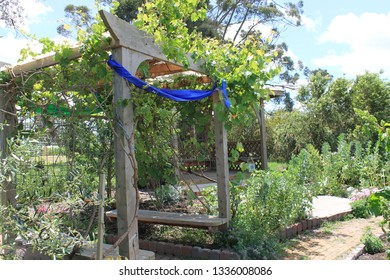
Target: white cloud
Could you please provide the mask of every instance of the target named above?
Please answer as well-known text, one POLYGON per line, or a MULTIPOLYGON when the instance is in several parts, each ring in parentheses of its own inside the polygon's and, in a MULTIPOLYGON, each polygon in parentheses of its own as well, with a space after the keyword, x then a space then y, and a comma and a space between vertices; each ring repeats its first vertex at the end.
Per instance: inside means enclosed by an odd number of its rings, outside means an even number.
POLYGON ((24 11, 23 15, 25 19, 25 23, 23 27, 28 30, 28 25, 34 23, 38 23, 40 20, 40 16, 45 15, 50 12, 53 12, 53 8, 44 4, 42 1, 32 0, 20 0, 21 4, 24 9, 24 11))
POLYGON ((304 14, 301 17, 301 22, 302 26, 303 26, 309 31, 316 31, 316 28, 321 21, 321 19, 319 16, 317 19, 313 19, 309 17, 304 14))
MULTIPOLYGON (((18 35, 18 33, 13 30, 9 30, 7 34, 0 37, 0 61, 12 64, 16 64, 20 57, 20 50, 23 48, 30 47, 35 52, 40 52, 42 47, 39 43, 35 43, 28 39, 22 36, 18 35)), ((23 14, 24 20, 23 26, 19 27, 24 31, 29 32, 29 26, 32 24, 39 23, 43 16, 47 15, 48 13, 53 12, 53 8, 45 4, 45 1, 29 0, 19 0, 24 10, 23 14)), ((5 23, 0 21, 0 28, 5 28, 5 23)), ((56 43, 57 42, 62 40, 58 38, 55 38, 56 43)))
MULTIPOLYGON (((11 65, 15 65, 20 58, 20 53, 21 49, 29 47, 33 52, 40 53, 42 49, 42 44, 36 41, 32 41, 28 39, 24 38, 16 38, 11 32, 5 37, 0 38, 0 61, 11 64, 11 65)), ((60 36, 58 36, 52 39, 56 44, 66 44, 71 46, 75 46, 77 42, 71 39, 60 36)))
POLYGON ((366 70, 376 72, 383 70, 385 71, 384 75, 390 76, 390 65, 387 58, 390 57, 390 24, 390 13, 386 14, 372 13, 365 13, 359 16, 351 13, 338 16, 334 18, 328 27, 325 33, 321 35, 319 42, 323 44, 328 43, 344 44, 349 47, 348 52, 341 53, 334 50, 325 57, 315 59, 314 62, 318 67, 324 67, 329 66, 340 67, 343 72, 348 76, 353 76, 364 73, 366 70))
POLYGON ((12 64, 16 63, 20 56, 20 51, 21 49, 26 47, 29 42, 27 39, 21 38, 15 38, 14 34, 10 33, 8 33, 8 35, 4 37, 0 38, 0 61, 12 64))

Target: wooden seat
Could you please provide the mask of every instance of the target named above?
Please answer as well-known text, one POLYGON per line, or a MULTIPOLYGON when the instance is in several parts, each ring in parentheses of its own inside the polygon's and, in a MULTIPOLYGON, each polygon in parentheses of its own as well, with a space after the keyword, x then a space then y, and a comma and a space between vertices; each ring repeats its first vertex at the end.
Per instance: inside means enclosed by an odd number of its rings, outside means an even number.
MULTIPOLYGON (((138 221, 143 223, 160 224, 174 226, 190 227, 195 228, 205 228, 210 230, 214 230, 219 227, 227 223, 228 220, 225 218, 221 218, 213 216, 196 214, 190 214, 171 212, 162 212, 146 210, 139 210, 138 215, 138 221)), ((117 210, 106 211, 106 216, 109 218, 117 218, 117 210)))

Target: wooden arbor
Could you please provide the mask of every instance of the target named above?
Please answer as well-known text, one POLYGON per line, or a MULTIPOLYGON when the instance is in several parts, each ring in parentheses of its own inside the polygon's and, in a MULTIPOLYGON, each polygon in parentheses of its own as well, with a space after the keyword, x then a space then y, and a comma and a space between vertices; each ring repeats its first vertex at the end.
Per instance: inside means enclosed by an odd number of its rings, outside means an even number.
MULTIPOLYGON (((115 143, 116 149, 117 207, 117 214, 118 232, 119 236, 128 233, 126 238, 119 246, 120 255, 124 256, 130 259, 136 259, 138 252, 138 232, 137 217, 138 213, 137 192, 134 177, 134 170, 136 162, 134 155, 133 137, 134 133, 133 116, 133 110, 131 102, 121 102, 121 104, 129 104, 116 106, 115 110, 118 119, 115 123, 116 131, 115 143)), ((155 59, 162 61, 169 62, 160 49, 156 46, 151 38, 126 22, 104 11, 99 12, 114 41, 112 54, 114 59, 130 71, 130 72, 135 73, 140 63, 145 60, 155 59)), ((217 172, 218 192, 219 218, 223 219, 227 227, 230 213, 229 192, 229 183, 227 145, 227 136, 224 124, 215 117, 215 127, 217 154, 217 172)), ((114 103, 118 105, 121 100, 131 99, 131 93, 125 81, 114 73, 114 103)), ((194 63, 190 63, 189 69, 197 72, 201 72, 200 67, 194 63)), ((220 101, 218 93, 212 98, 215 103, 220 101)))
MULTIPOLYGON (((136 160, 134 154, 133 136, 134 138, 133 107, 131 103, 131 92, 126 82, 115 73, 113 79, 115 114, 114 126, 115 130, 115 151, 117 194, 117 212, 118 234, 124 237, 119 246, 119 254, 129 259, 137 259, 139 255, 138 230, 138 193, 136 183, 136 160)), ((174 66, 176 72, 180 66, 169 61, 154 43, 152 38, 124 21, 104 11, 99 12, 114 41, 104 49, 112 49, 113 58, 131 72, 135 73, 140 63, 145 60, 158 60, 174 66)), ((224 124, 215 118, 216 151, 219 213, 220 224, 228 226, 230 212, 229 193, 229 183, 227 145, 227 138, 224 124)), ((0 138, 1 150, 3 156, 7 155, 7 138, 12 136, 14 127, 15 106, 14 94, 7 88, 0 88, 0 119, 3 124, 8 124, 7 129, 1 130, 0 138)), ((57 64, 53 56, 46 56, 31 62, 15 66, 10 70, 17 75, 26 71, 47 67, 57 64)), ((9 183, 1 194, 1 204, 15 204, 15 187, 9 183)), ((74 48, 70 59, 76 59, 81 56, 78 48, 74 48)), ((198 64, 191 63, 189 69, 198 72, 202 72, 198 64)), ((220 92, 216 92, 212 98, 214 103, 220 102, 220 92)))

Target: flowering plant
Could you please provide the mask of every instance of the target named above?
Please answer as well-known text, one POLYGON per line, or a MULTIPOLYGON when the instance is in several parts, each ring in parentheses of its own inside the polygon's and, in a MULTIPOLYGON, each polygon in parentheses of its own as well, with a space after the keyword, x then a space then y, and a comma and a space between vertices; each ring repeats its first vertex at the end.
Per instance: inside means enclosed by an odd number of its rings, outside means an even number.
POLYGON ((370 189, 366 188, 358 192, 354 193, 351 199, 353 201, 361 200, 367 198, 372 194, 380 190, 377 188, 370 189))

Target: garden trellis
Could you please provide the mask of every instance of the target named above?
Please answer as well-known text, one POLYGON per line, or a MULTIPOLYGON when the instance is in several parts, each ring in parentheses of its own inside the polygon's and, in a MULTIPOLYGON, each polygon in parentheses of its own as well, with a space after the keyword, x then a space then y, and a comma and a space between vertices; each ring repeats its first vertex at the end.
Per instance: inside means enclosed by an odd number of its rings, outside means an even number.
MULTIPOLYGON (((115 119, 113 123, 114 131, 116 194, 118 234, 123 237, 119 245, 119 254, 129 259, 139 259, 138 230, 137 220, 138 212, 138 198, 136 164, 133 141, 134 135, 133 109, 131 101, 131 93, 127 82, 121 77, 115 74, 112 81, 113 87, 113 99, 115 119)), ((104 47, 106 50, 111 49, 113 58, 130 72, 135 74, 139 65, 146 60, 157 60, 171 63, 154 43, 152 39, 126 22, 104 11, 99 12, 113 40, 111 44, 104 47)), ((214 123, 215 130, 216 162, 218 192, 219 222, 227 227, 229 220, 229 177, 227 139, 224 123, 215 116, 214 123)), ((0 120, 2 124, 6 124, 1 132, 0 137, 3 158, 7 156, 7 139, 15 135, 17 124, 15 117, 16 113, 15 103, 16 93, 11 87, 3 86, 0 90, 2 96, 0 104, 0 120)), ((11 71, 16 75, 33 70, 55 65, 58 61, 52 56, 47 56, 32 62, 13 67, 11 71)), ((1 205, 15 204, 16 191, 14 182, 6 182, 3 188, 1 205)), ((222 93, 218 91, 213 94, 213 104, 221 103, 222 93)), ((69 58, 76 59, 81 56, 78 48, 74 48, 69 58)), ((201 72, 200 66, 190 62, 189 69, 197 72, 201 72)))

